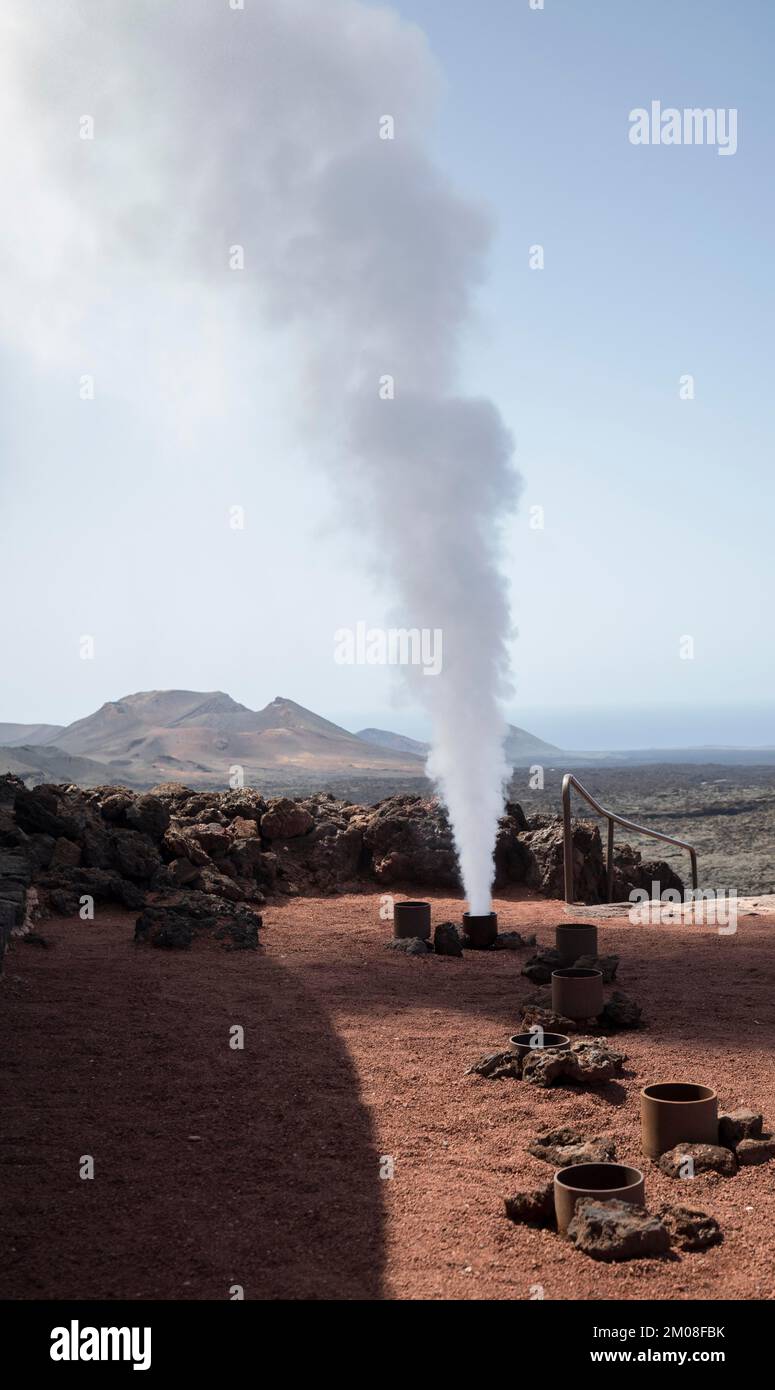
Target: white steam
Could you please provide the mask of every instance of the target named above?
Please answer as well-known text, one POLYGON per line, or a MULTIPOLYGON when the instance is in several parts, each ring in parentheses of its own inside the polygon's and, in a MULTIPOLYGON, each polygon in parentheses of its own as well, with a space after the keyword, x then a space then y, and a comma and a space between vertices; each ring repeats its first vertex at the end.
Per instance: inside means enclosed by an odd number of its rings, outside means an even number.
POLYGON ((511 441, 493 404, 459 394, 458 354, 488 237, 479 211, 457 196, 423 151, 440 81, 421 32, 391 12, 352 0, 248 0, 241 11, 215 0, 7 0, 0 16, 0 109, 6 138, 2 172, 7 205, 16 209, 2 236, 9 284, 1 309, 3 332, 43 359, 66 360, 80 341, 95 355, 119 357, 125 389, 132 392, 134 356, 151 353, 151 371, 163 373, 172 355, 192 406, 225 337, 271 331, 303 361, 303 421, 316 454, 337 484, 342 519, 373 538, 373 561, 397 593, 400 626, 443 630, 443 671, 437 678, 409 672, 433 719, 432 771, 450 812, 470 909, 489 911, 493 847, 506 773, 499 697, 506 693, 510 628, 505 586, 498 568, 499 521, 517 499, 511 441), (244 246, 245 271, 227 271, 228 247, 244 246), (82 114, 94 117, 94 141, 77 138, 82 114), (395 399, 381 400, 377 389, 385 374, 395 379, 395 399), (379 139, 384 115, 394 119, 395 139, 379 139))

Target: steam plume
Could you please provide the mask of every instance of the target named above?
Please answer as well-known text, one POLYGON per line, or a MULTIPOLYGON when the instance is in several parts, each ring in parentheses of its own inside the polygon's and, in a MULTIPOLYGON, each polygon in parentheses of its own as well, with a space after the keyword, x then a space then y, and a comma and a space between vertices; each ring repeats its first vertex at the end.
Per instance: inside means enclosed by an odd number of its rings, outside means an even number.
POLYGON ((246 0, 242 12, 209 0, 11 0, 3 8, 3 129, 16 131, 2 171, 10 204, 25 210, 10 228, 5 249, 12 288, 4 306, 5 329, 38 355, 64 359, 81 339, 109 354, 124 333, 127 382, 132 380, 130 358, 149 341, 147 314, 187 363, 210 351, 215 325, 233 317, 238 335, 269 327, 302 357, 304 424, 339 490, 341 515, 373 537, 372 556, 398 594, 402 626, 442 628, 444 666, 435 679, 409 672, 433 719, 431 767, 448 805, 471 911, 489 911, 493 847, 505 773, 499 698, 506 690, 509 614, 498 562, 498 522, 518 496, 509 436, 493 404, 459 394, 458 354, 488 237, 481 213, 454 192, 423 150, 440 83, 422 33, 389 11, 351 0, 246 0), (155 305, 134 302, 131 312, 115 305, 116 288, 154 286, 155 305), (246 266, 238 288, 224 285, 227 248, 243 245, 246 266), (81 111, 94 114, 95 140, 87 150, 74 129, 81 111), (380 399, 379 382, 387 374, 395 379, 395 399, 380 399), (380 139, 380 119, 393 118, 395 139, 380 139), (185 334, 176 327, 182 298, 190 308, 185 334), (190 331, 191 300, 201 332, 190 331), (115 311, 105 327, 106 299, 115 311))

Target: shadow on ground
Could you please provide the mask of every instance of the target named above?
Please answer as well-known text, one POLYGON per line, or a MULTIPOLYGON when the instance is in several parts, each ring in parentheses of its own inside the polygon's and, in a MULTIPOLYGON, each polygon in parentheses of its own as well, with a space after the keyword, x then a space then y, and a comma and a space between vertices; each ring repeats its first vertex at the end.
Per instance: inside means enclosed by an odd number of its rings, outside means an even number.
POLYGON ((100 1298, 228 1299, 239 1284, 246 1299, 375 1299, 382 1296, 383 1242, 382 1182, 368 1114, 361 1103, 355 1071, 324 1010, 298 979, 265 955, 204 951, 185 955, 135 948, 126 919, 112 927, 69 922, 46 925, 53 947, 45 952, 16 942, 6 958, 4 993, 0 1235, 4 1256, 0 1293, 3 1298, 100 1298), (229 1046, 233 1024, 245 1028, 244 1051, 229 1046), (78 1176, 85 1155, 94 1159, 94 1180, 78 1176))

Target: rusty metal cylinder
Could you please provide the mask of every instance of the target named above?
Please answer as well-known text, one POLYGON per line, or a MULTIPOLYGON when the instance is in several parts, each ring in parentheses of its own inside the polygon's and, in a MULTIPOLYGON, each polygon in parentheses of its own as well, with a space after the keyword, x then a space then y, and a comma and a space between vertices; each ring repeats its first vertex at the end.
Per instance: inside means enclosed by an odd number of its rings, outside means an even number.
POLYGON ((552 972, 551 982, 552 998, 552 1010, 554 1014, 573 1019, 584 1019, 596 1017, 602 1012, 604 1001, 602 972, 594 969, 562 968, 552 972))
POLYGON ((424 940, 429 939, 431 934, 431 907, 429 902, 412 900, 407 900, 394 904, 393 933, 395 938, 405 938, 418 937, 424 940))
POLYGON ((596 924, 580 923, 565 923, 556 926, 555 932, 556 944, 562 966, 572 966, 579 957, 584 956, 598 957, 598 930, 596 924))
POLYGON ((643 1172, 633 1167, 614 1163, 574 1164, 557 1171, 554 1178, 554 1199, 558 1230, 564 1235, 574 1214, 577 1202, 586 1198, 602 1200, 615 1199, 641 1208, 645 1203, 645 1185, 643 1172))
POLYGON ((463 915, 463 924, 464 944, 475 949, 486 949, 494 945, 498 934, 498 918, 495 912, 481 915, 471 914, 466 911, 463 915))
POLYGON ((718 1102, 716 1092, 710 1087, 698 1084, 670 1082, 647 1085, 641 1092, 641 1128, 642 1150, 649 1157, 656 1160, 662 1154, 682 1143, 695 1143, 718 1144, 718 1102))

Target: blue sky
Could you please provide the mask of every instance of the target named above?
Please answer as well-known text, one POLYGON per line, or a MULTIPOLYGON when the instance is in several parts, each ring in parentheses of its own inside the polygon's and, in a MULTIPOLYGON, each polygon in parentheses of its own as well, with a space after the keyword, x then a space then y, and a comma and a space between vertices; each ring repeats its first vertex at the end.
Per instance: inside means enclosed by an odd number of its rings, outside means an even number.
MULTIPOLYGON (((492 0, 476 8, 462 0, 403 0, 401 11, 423 27, 445 70, 448 91, 438 135, 439 156, 458 181, 492 208, 495 236, 478 337, 470 350, 470 378, 493 393, 515 432, 526 489, 522 515, 510 533, 514 612, 522 636, 514 651, 521 698, 533 719, 545 708, 578 703, 588 708, 583 727, 601 726, 593 706, 618 706, 612 721, 619 737, 672 737, 697 725, 697 741, 774 741, 772 644, 768 632, 775 591, 771 530, 775 494, 771 394, 773 184, 767 173, 775 138, 770 66, 775 13, 767 3, 727 4, 709 0, 653 0, 648 4, 547 0, 543 13, 515 0, 492 0), (738 108, 739 148, 732 158, 701 147, 634 147, 628 141, 628 113, 659 98, 664 106, 738 108), (527 530, 527 506, 545 506, 545 531, 527 530), (695 375, 695 400, 680 401, 677 382, 684 372, 695 375), (529 270, 527 247, 545 246, 545 270, 529 270), (679 636, 695 635, 695 660, 679 660, 679 636), (719 706, 759 705, 736 717, 719 706)), ((543 728, 568 729, 554 711, 543 728)))
MULTIPOLYGON (((461 375, 464 389, 493 396, 514 434, 525 487, 520 512, 506 526, 506 559, 515 622, 513 721, 568 747, 690 743, 775 743, 771 619, 775 598, 773 554, 772 266, 774 107, 770 94, 775 12, 766 0, 546 0, 543 12, 521 0, 401 0, 393 7, 425 33, 443 76, 442 106, 428 141, 458 191, 488 207, 493 239, 461 375), (657 98, 664 106, 736 108, 739 148, 730 158, 709 147, 634 147, 628 140, 629 112, 657 98), (695 399, 679 400, 679 377, 695 378, 695 399), (528 250, 543 245, 545 269, 529 269, 528 250), (544 530, 530 529, 530 507, 544 508, 544 530), (694 659, 681 660, 680 641, 694 639, 694 659)), ((0 719, 66 722, 137 688, 223 688, 254 708, 282 693, 349 725, 384 724, 424 736, 424 718, 395 695, 390 672, 373 668, 343 672, 332 661, 332 634, 338 626, 385 622, 393 597, 370 580, 311 456, 292 439, 293 392, 275 344, 258 333, 249 360, 219 362, 217 344, 209 344, 205 379, 159 343, 159 287, 100 306, 106 321, 140 333, 143 349, 121 363, 125 381, 114 398, 104 386, 88 408, 72 392, 84 362, 25 357, 11 337, 1 341, 3 457, 0 490, 5 571, 15 582, 0 614, 0 638, 8 659, 0 696, 0 719), (193 429, 152 428, 141 407, 161 381, 203 409, 193 429), (230 532, 223 519, 234 502, 247 506, 245 534, 230 532), (83 633, 97 634, 97 660, 79 661, 78 640, 83 633)))

